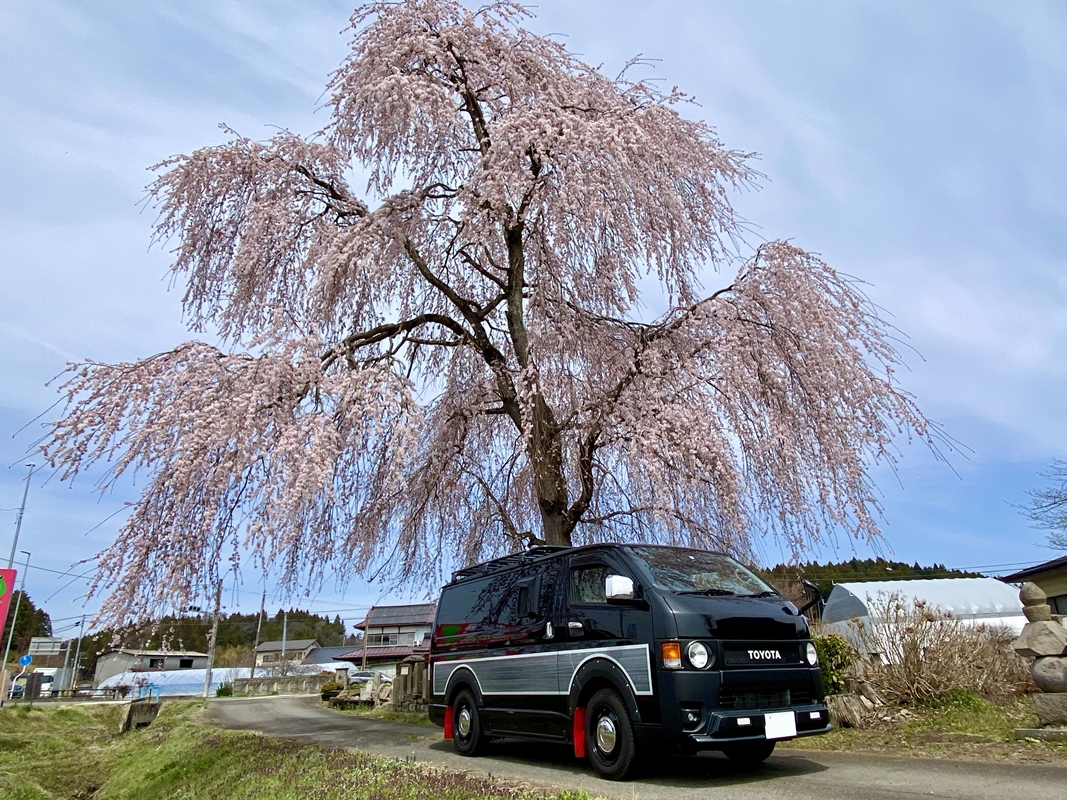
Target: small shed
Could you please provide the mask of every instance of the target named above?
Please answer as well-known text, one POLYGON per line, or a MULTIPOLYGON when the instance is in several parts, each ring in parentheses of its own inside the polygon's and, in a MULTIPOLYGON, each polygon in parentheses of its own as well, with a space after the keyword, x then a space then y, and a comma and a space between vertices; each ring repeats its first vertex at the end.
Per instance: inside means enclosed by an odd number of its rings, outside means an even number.
POLYGON ((922 601, 931 609, 938 609, 968 624, 1006 627, 1017 636, 1026 623, 1017 589, 993 578, 940 578, 928 579, 861 582, 836 584, 828 596, 822 617, 823 627, 833 632, 846 633, 851 623, 878 624, 880 620, 872 618, 870 609, 877 604, 879 596, 899 595, 907 603, 922 601))
POLYGON ((149 650, 120 648, 106 652, 97 659, 95 670, 95 682, 99 685, 113 675, 125 672, 156 672, 166 670, 187 670, 206 668, 208 657, 206 653, 187 651, 149 650))

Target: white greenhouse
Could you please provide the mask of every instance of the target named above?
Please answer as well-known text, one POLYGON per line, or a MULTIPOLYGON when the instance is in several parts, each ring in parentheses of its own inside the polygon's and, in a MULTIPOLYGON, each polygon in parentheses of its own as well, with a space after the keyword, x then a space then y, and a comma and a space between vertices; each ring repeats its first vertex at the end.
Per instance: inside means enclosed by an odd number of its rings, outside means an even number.
POLYGON ((885 624, 877 612, 887 598, 896 595, 912 609, 919 600, 931 611, 943 612, 965 624, 1006 628, 1017 636, 1026 622, 1017 588, 993 578, 940 578, 928 579, 843 583, 835 585, 827 598, 822 617, 823 631, 839 633, 853 640, 856 625, 885 624))

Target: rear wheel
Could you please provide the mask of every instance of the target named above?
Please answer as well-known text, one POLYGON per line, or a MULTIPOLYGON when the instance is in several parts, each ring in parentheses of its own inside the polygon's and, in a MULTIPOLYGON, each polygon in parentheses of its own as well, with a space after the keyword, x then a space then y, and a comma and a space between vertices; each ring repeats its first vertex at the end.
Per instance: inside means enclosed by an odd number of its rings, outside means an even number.
POLYGON ((464 756, 475 756, 483 749, 486 740, 483 731, 476 703, 473 694, 465 688, 457 694, 452 706, 453 746, 457 753, 464 756))
POLYGON ((586 708, 586 747, 590 762, 596 772, 604 778, 610 780, 623 780, 631 774, 636 764, 635 738, 631 717, 622 699, 617 692, 611 689, 603 689, 593 695, 586 708))
POLYGON ((764 761, 772 754, 775 746, 775 741, 758 741, 754 742, 744 742, 728 745, 723 748, 723 753, 732 761, 740 765, 755 765, 764 761))

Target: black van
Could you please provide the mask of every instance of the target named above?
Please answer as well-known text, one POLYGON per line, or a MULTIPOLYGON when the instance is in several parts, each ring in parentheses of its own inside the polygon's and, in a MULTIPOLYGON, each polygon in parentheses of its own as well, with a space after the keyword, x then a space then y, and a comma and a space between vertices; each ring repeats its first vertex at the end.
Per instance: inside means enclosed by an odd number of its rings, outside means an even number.
POLYGON ((664 747, 690 753, 700 749, 718 749, 734 760, 756 763, 770 756, 776 741, 830 731, 829 716, 823 699, 818 661, 805 618, 784 598, 740 563, 723 554, 685 548, 622 544, 604 544, 579 547, 540 547, 458 571, 441 592, 431 643, 431 716, 461 755, 476 755, 490 739, 507 737, 572 743, 576 758, 587 756, 596 771, 607 779, 623 779, 632 771, 637 754, 664 747))

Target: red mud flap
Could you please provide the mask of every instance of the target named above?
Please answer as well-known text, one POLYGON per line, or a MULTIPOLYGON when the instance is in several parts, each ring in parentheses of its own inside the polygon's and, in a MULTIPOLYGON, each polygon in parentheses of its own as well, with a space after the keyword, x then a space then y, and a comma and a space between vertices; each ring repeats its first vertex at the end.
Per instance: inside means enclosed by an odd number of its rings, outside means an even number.
POLYGON ((580 759, 586 757, 585 726, 585 707, 576 707, 573 722, 573 744, 575 757, 580 759))
POLYGON ((449 740, 453 739, 453 708, 449 705, 445 710, 444 723, 443 727, 445 740, 449 740))

